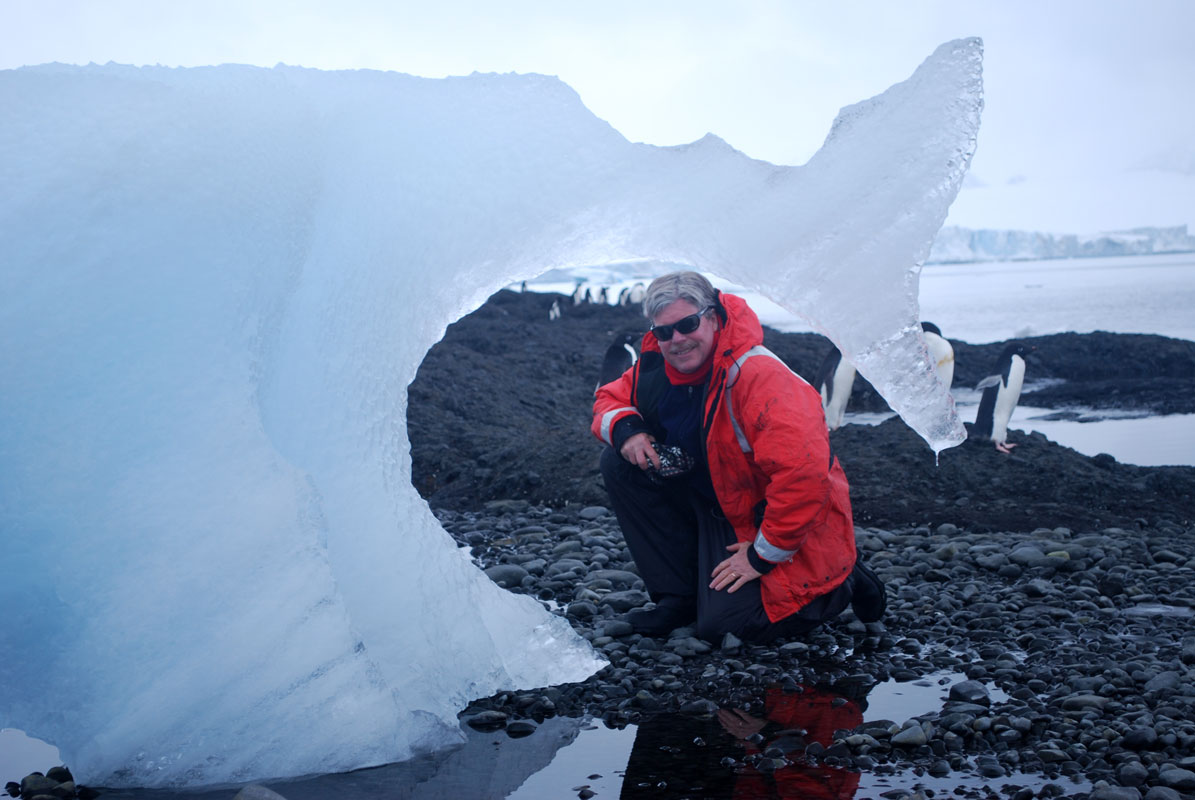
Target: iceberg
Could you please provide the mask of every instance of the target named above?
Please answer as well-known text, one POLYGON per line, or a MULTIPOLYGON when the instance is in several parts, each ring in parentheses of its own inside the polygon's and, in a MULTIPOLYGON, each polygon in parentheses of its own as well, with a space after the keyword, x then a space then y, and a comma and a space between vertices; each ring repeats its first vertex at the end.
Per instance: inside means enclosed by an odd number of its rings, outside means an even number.
POLYGON ((971 229, 954 226, 944 226, 936 237, 926 262, 930 264, 1082 258, 1092 257, 1097 258, 1195 252, 1195 236, 1190 235, 1186 224, 1168 227, 1147 227, 1085 235, 1048 233, 1037 231, 971 229))
POLYGON ((584 680, 604 663, 566 623, 533 600, 498 589, 455 545, 411 486, 405 392, 424 355, 451 323, 503 286, 560 267, 649 257, 683 263, 751 285, 823 330, 934 449, 962 441, 963 429, 926 355, 917 318, 917 273, 968 168, 981 108, 981 42, 973 38, 943 44, 907 81, 841 112, 818 155, 802 168, 751 160, 714 136, 677 148, 632 143, 587 110, 571 88, 550 76, 485 74, 434 80, 392 73, 228 66, 193 68, 44 65, 0 72, 0 338, 0 539, 6 575, 0 586, 0 727, 16 727, 57 746, 82 782, 110 786, 192 786, 348 770, 463 741, 455 716, 471 699, 505 689, 584 680))

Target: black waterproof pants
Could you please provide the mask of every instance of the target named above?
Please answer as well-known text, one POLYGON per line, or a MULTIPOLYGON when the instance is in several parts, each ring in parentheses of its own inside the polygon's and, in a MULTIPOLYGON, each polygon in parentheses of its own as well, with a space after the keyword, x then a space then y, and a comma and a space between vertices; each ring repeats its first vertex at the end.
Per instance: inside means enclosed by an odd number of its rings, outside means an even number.
POLYGON ((655 603, 686 604, 695 608, 697 636, 717 643, 728 631, 746 642, 763 643, 779 638, 799 637, 842 612, 850 602, 854 575, 826 594, 818 597, 792 615, 775 623, 769 620, 762 604, 760 581, 751 581, 733 593, 709 588, 715 566, 732 554, 726 548, 738 541, 732 526, 722 515, 719 508, 688 488, 684 479, 666 480, 661 487, 610 447, 602 452, 600 470, 625 540, 650 595, 655 603))

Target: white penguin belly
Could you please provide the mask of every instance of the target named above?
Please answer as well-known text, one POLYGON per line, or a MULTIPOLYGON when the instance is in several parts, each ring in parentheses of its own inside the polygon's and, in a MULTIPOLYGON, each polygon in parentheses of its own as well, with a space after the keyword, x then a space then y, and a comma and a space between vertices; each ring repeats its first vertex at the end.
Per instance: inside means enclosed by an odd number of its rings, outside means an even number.
POLYGON ((993 415, 993 425, 992 438, 995 443, 1002 444, 1006 441, 1008 424, 1012 414, 1019 400, 1023 384, 1025 369, 1025 361, 1019 356, 1014 354, 1010 368, 1007 385, 1003 386, 997 394, 993 415))
POLYGON ((832 380, 832 389, 830 402, 826 403, 826 393, 824 387, 822 391, 823 404, 828 429, 832 431, 837 429, 841 426, 847 405, 849 401, 856 373, 855 368, 844 360, 835 371, 832 380))
POLYGON ((931 331, 926 331, 924 336, 929 354, 934 363, 939 378, 947 389, 951 387, 954 369, 954 353, 953 348, 947 340, 931 331))

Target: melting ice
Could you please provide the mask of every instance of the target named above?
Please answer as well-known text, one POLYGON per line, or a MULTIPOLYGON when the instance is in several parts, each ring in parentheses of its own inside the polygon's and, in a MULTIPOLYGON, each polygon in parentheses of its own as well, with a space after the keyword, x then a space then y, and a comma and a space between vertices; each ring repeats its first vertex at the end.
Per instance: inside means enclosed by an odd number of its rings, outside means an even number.
POLYGON ((499 690, 581 680, 602 665, 585 643, 532 600, 499 590, 461 556, 410 484, 405 388, 446 326, 502 286, 554 267, 645 257, 690 264, 762 291, 827 333, 892 405, 936 449, 962 440, 962 428, 924 353, 916 311, 918 268, 958 189, 974 146, 981 103, 979 40, 941 46, 907 81, 841 112, 820 152, 803 168, 751 160, 713 136, 672 149, 634 144, 587 111, 569 86, 537 75, 488 75, 432 80, 390 73, 223 67, 184 69, 52 65, 0 72, 0 376, 0 531, 5 577, 0 583, 0 721, 57 745, 81 781, 111 785, 192 785, 351 769, 460 740, 454 716, 470 699, 499 690))

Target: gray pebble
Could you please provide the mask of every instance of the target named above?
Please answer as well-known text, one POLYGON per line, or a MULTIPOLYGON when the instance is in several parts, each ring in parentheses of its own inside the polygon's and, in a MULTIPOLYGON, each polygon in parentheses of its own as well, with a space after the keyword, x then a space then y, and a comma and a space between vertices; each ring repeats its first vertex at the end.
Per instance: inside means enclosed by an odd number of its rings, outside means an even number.
POLYGON ((264 786, 252 784, 242 788, 235 796, 232 800, 287 800, 284 796, 264 786))
POLYGON ((20 788, 22 797, 32 797, 39 794, 49 794, 59 786, 59 782, 51 779, 40 773, 31 773, 23 778, 20 783, 20 788))
POLYGON ((1022 566, 1037 566, 1046 562, 1046 557, 1043 551, 1037 547, 1032 545, 1021 545, 1008 554, 1008 559, 1015 564, 1022 566))
POLYGON ((466 719, 467 724, 476 729, 483 730, 493 730, 504 726, 507 719, 507 714, 494 710, 484 710, 466 719))
POLYGON ((1092 694, 1076 694, 1063 699, 1061 706, 1063 710, 1072 711, 1079 711, 1091 708, 1101 709, 1110 702, 1110 698, 1092 694))
POLYGON ((638 590, 625 590, 608 593, 602 597, 602 601, 616 612, 623 613, 640 607, 646 604, 650 599, 646 592, 638 590))
POLYGON ((1163 786, 1153 786, 1145 793, 1144 800, 1182 800, 1182 795, 1174 789, 1163 786))
POLYGON ((1131 761, 1123 764, 1117 769, 1116 774, 1118 782, 1125 786, 1139 786, 1145 783, 1148 778, 1149 773, 1145 766, 1139 762, 1135 761, 1131 761))
POLYGON ((1187 792, 1195 789, 1195 773, 1190 770, 1179 768, 1172 768, 1161 771, 1157 777, 1162 786, 1183 792, 1187 792))
POLYGON ((902 747, 916 747, 928 743, 928 738, 924 730, 918 723, 905 728, 891 738, 892 744, 902 747))
POLYGON ((526 720, 517 720, 506 725, 505 730, 508 736, 512 738, 519 738, 530 735, 535 731, 537 726, 533 722, 526 720))
POLYGON ((602 627, 602 631, 605 636, 618 637, 630 636, 634 631, 633 627, 629 622, 622 620, 607 620, 602 627))
POLYGON ((981 683, 972 679, 955 684, 949 688, 949 700, 964 702, 984 706, 989 706, 991 701, 988 689, 981 683))
POLYGON ((1174 690, 1179 688, 1182 682, 1181 676, 1177 672, 1167 671, 1159 674, 1148 681, 1145 685, 1145 691, 1149 692, 1174 690))
POLYGON ((486 575, 496 584, 509 588, 521 585, 522 580, 529 575, 527 570, 520 566, 512 564, 499 564, 485 569, 486 575))
POLYGON ((1153 728, 1139 727, 1131 730, 1125 734, 1122 740, 1122 745, 1127 748, 1133 750, 1137 750, 1152 749, 1157 743, 1158 737, 1157 733, 1153 728))
POLYGON ((681 714, 689 716, 711 716, 717 713, 719 707, 711 701, 706 699, 697 699, 684 704, 679 710, 681 714))
POLYGON ((1141 793, 1137 788, 1124 786, 1106 786, 1094 790, 1090 795, 1091 800, 1141 800, 1141 793))

